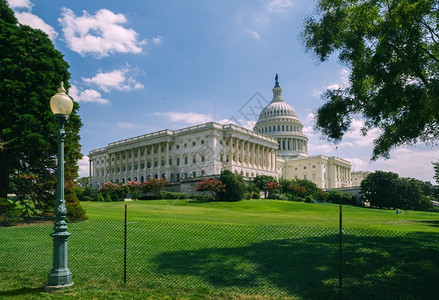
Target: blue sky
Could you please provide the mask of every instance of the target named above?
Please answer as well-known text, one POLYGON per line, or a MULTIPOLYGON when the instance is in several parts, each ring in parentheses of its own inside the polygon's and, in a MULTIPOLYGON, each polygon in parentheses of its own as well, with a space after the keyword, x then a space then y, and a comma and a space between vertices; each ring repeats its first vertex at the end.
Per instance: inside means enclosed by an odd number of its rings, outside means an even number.
MULTIPOLYGON (((88 176, 88 154, 90 150, 106 146, 110 142, 164 129, 177 129, 211 121, 223 123, 233 122, 251 129, 263 104, 271 100, 275 74, 278 73, 284 99, 295 108, 309 138, 309 154, 337 155, 334 144, 326 142, 319 133, 313 131, 313 113, 324 102, 319 98, 323 90, 346 86, 349 70, 337 63, 336 57, 332 57, 329 62, 319 64, 311 54, 305 52, 299 37, 304 18, 312 13, 315 2, 307 0, 225 0, 221 1, 207 0, 181 1, 177 0, 143 1, 126 0, 122 1, 8 0, 20 22, 45 31, 70 65, 72 87, 68 92, 81 106, 79 113, 84 125, 81 132, 81 142, 84 159, 80 161, 80 176, 88 176)), ((352 128, 338 146, 338 155, 352 162, 354 171, 369 171, 380 170, 396 172, 404 177, 411 177, 434 182, 431 162, 439 159, 439 149, 421 144, 412 147, 401 147, 392 151, 390 159, 370 162, 373 141, 380 132, 374 129, 364 138, 360 132, 362 120, 354 120, 352 128)))

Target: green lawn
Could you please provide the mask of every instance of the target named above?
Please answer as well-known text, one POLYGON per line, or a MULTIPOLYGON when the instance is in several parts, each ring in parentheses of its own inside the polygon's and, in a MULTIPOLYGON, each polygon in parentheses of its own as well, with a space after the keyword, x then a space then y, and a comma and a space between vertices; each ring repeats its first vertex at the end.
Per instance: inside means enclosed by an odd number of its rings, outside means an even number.
MULTIPOLYGON (((93 219, 99 219, 120 220, 124 218, 124 205, 128 205, 128 220, 135 220, 184 223, 241 224, 258 225, 275 225, 313 227, 339 227, 339 205, 329 204, 315 204, 275 200, 246 200, 231 203, 223 202, 213 202, 201 203, 190 200, 156 200, 148 201, 112 202, 108 203, 96 202, 85 202, 81 203, 86 210, 89 217, 93 219)), ((403 231, 424 231, 439 232, 439 213, 408 211, 402 211, 401 215, 397 215, 394 210, 384 210, 347 206, 343 206, 343 227, 350 228, 364 228, 403 231)))
MULTIPOLYGON (((10 227, 0 227, 0 298, 27 299, 61 299, 66 297, 80 299, 336 299, 338 286, 338 228, 339 206, 329 204, 313 204, 268 200, 247 200, 235 203, 212 202, 199 203, 188 200, 159 200, 153 201, 115 202, 110 203, 82 202, 90 221, 69 224, 69 264, 75 284, 72 288, 48 294, 41 291, 51 267, 52 246, 51 241, 52 223, 44 223, 10 227), (123 285, 123 222, 124 204, 128 205, 127 285, 123 285)), ((393 211, 343 206, 343 213, 343 276, 345 299, 431 299, 436 297, 436 288, 439 284, 439 214, 404 211, 400 216, 393 211)))

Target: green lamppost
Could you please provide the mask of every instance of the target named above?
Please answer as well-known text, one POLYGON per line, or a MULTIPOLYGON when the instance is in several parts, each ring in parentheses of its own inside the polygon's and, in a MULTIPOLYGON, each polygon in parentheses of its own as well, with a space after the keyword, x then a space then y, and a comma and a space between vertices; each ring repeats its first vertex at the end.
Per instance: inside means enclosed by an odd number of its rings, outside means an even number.
POLYGON ((68 268, 68 252, 67 239, 71 234, 67 231, 66 214, 67 212, 64 197, 64 145, 66 133, 64 129, 64 125, 72 111, 73 107, 73 102, 69 96, 65 92, 62 82, 57 94, 50 99, 50 107, 56 118, 59 122, 59 128, 57 134, 58 145, 57 162, 57 177, 56 200, 54 211, 55 217, 54 232, 50 234, 53 238, 53 267, 48 277, 48 282, 44 289, 48 290, 68 288, 73 285, 71 272, 68 268))

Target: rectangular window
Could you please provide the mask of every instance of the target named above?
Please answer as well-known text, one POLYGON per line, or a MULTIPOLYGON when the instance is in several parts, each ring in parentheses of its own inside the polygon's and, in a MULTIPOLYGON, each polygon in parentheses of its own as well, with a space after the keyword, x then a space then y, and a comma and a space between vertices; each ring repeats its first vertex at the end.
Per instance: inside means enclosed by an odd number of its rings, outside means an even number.
POLYGON ((158 161, 156 159, 154 162, 154 167, 157 167, 158 165, 158 161))
POLYGON ((151 161, 147 161, 147 168, 151 168, 151 161))
POLYGON ((165 160, 161 160, 161 166, 165 166, 165 160))
POLYGON ((195 146, 196 144, 195 140, 193 143, 192 141, 192 146, 195 146))
POLYGON ((179 166, 180 164, 180 158, 176 158, 176 165, 179 166))
POLYGON ((196 172, 194 172, 196 171, 192 172, 192 177, 196 177, 196 172))
POLYGON ((184 164, 188 164, 188 157, 184 157, 184 164))
POLYGON ((196 156, 193 156, 193 160, 192 158, 193 163, 196 163, 196 156))
POLYGON ((169 159, 169 165, 172 166, 172 159, 169 159))

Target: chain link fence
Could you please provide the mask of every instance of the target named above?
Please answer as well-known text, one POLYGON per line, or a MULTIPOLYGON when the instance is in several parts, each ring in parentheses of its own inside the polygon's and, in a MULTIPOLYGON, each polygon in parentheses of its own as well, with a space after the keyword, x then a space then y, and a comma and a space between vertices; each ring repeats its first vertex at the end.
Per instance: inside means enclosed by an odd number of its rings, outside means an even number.
MULTIPOLYGON (((303 299, 432 299, 438 298, 439 274, 439 234, 418 232, 410 233, 403 232, 344 228, 340 239, 340 228, 271 226, 133 221, 126 222, 117 220, 93 220, 69 223, 69 267, 72 272, 75 285, 126 284, 132 286, 160 286, 164 288, 192 290, 206 290, 233 295, 284 297, 303 299)), ((54 220, 42 219, 10 220, 0 217, 0 275, 1 289, 8 290, 15 281, 23 285, 36 284, 45 285, 52 261, 51 234, 54 220)))

